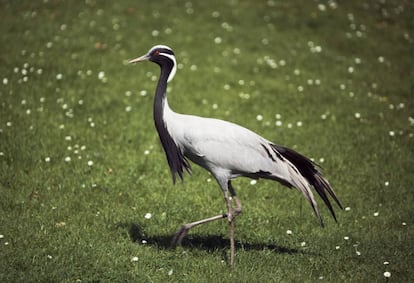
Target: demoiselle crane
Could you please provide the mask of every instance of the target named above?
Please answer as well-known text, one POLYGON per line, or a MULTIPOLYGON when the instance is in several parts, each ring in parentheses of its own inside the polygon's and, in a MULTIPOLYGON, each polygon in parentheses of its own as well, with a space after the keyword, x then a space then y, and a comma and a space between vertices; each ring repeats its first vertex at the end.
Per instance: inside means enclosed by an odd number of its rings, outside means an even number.
POLYGON ((209 171, 215 178, 223 192, 227 209, 227 213, 182 225, 172 240, 172 246, 179 245, 189 230, 195 226, 220 219, 227 218, 230 225, 230 265, 234 266, 235 256, 234 227, 236 216, 240 214, 242 210, 241 204, 232 185, 231 180, 241 176, 256 179, 260 178, 274 180, 290 188, 295 188, 301 191, 310 204, 319 222, 323 227, 323 222, 311 187, 318 193, 330 211, 336 222, 336 216, 328 196, 332 197, 342 210, 342 205, 327 180, 323 177, 316 164, 306 157, 291 149, 278 145, 239 125, 222 120, 181 114, 175 112, 169 107, 167 99, 167 85, 175 76, 177 65, 173 50, 166 45, 156 45, 149 50, 147 54, 129 61, 130 64, 148 60, 159 65, 161 70, 155 94, 153 112, 155 124, 175 183, 177 174, 182 181, 184 171, 191 172, 190 160, 209 171))

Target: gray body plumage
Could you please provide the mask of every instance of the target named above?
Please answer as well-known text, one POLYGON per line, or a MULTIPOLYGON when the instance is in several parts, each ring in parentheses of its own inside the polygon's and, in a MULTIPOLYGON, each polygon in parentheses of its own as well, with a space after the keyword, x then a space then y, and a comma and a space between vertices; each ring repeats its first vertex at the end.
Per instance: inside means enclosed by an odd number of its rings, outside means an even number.
POLYGON ((207 118, 176 113, 171 110, 165 99, 164 119, 168 133, 170 134, 180 152, 193 162, 211 172, 220 185, 221 189, 226 189, 229 180, 242 176, 256 179, 262 178, 275 180, 286 186, 299 189, 312 206, 321 224, 322 222, 312 190, 312 186, 315 188, 325 202, 335 218, 335 214, 330 203, 325 194, 325 190, 337 201, 338 201, 329 184, 322 176, 316 165, 307 158, 292 150, 275 144, 248 129, 233 123, 217 119, 207 118))

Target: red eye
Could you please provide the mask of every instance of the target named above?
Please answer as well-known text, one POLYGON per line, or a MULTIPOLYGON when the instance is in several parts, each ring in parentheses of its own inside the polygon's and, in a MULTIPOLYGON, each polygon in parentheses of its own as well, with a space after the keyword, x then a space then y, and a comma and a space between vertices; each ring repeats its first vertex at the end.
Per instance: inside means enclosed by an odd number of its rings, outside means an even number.
POLYGON ((158 56, 160 53, 159 49, 158 51, 157 49, 154 53, 155 56, 158 56))

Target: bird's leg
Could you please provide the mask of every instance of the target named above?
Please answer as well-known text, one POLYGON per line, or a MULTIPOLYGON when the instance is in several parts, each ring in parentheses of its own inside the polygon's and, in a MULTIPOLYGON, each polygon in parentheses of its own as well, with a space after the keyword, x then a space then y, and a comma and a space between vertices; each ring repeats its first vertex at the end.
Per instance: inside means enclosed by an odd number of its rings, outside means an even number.
POLYGON ((228 218, 230 226, 230 266, 234 266, 235 256, 235 242, 234 238, 235 222, 235 217, 241 213, 242 209, 241 203, 236 195, 235 191, 230 182, 228 182, 228 190, 224 190, 224 196, 228 214, 222 214, 190 223, 182 225, 173 238, 171 244, 174 247, 181 244, 182 239, 185 237, 190 229, 196 226, 224 218, 228 218), (233 200, 235 204, 235 208, 232 207, 231 202, 233 200))
POLYGON ((232 267, 234 266, 235 256, 235 247, 234 236, 235 216, 234 211, 231 204, 231 200, 229 196, 229 192, 227 190, 225 191, 224 192, 224 196, 227 208, 228 213, 227 215, 230 226, 230 266, 232 267))
POLYGON ((240 214, 242 210, 241 203, 236 195, 234 188, 232 186, 230 180, 228 183, 228 188, 230 192, 232 200, 234 201, 236 207, 233 209, 230 202, 230 201, 227 190, 225 193, 225 198, 228 210, 228 217, 230 225, 230 266, 232 267, 234 266, 235 258, 235 242, 234 238, 235 222, 235 217, 239 214, 240 214))
POLYGON ((229 192, 230 190, 231 197, 234 202, 236 206, 234 210, 233 211, 234 217, 238 215, 242 212, 242 208, 241 203, 238 198, 233 187, 229 180, 228 186, 229 192))
POLYGON ((196 226, 206 223, 221 219, 228 217, 228 215, 226 214, 222 214, 215 216, 197 221, 190 223, 182 225, 173 238, 171 244, 174 247, 181 244, 182 239, 184 238, 190 229, 196 226))

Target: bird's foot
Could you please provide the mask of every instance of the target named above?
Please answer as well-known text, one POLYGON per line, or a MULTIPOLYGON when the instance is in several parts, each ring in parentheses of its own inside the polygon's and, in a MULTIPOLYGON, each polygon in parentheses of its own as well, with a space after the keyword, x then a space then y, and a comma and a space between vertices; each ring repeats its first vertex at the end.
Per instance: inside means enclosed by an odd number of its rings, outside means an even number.
POLYGON ((177 232, 172 239, 171 244, 172 247, 177 247, 175 246, 181 245, 181 243, 183 239, 187 234, 190 228, 192 228, 185 224, 180 227, 180 228, 177 232))

